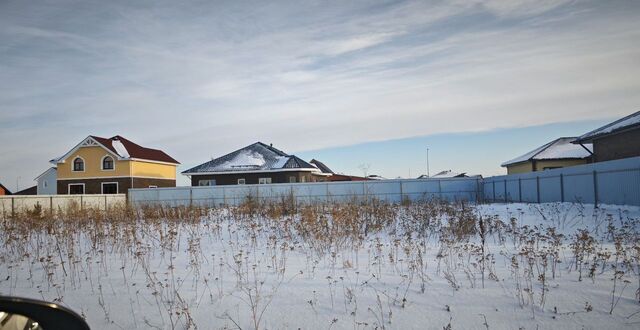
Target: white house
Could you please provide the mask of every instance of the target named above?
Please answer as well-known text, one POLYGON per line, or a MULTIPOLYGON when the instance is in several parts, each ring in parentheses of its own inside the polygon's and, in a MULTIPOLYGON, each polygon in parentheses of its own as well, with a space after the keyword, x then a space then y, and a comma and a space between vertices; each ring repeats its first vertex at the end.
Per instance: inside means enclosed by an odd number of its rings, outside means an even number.
POLYGON ((51 167, 34 179, 37 181, 37 195, 53 195, 57 194, 57 170, 55 167, 51 167))

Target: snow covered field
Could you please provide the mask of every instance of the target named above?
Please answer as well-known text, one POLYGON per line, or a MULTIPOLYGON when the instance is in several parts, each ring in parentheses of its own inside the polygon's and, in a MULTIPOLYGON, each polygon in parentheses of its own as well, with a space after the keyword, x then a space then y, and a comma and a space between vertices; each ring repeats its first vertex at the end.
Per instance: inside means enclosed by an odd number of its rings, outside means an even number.
POLYGON ((284 202, 266 207, 248 203, 237 208, 203 209, 179 209, 115 210, 107 218, 103 213, 77 210, 54 218, 36 212, 16 219, 2 218, 0 233, 0 294, 30 297, 58 302, 82 314, 93 329, 239 329, 604 329, 636 329, 640 327, 640 305, 637 291, 640 285, 640 208, 605 206, 597 209, 585 204, 502 204, 474 205, 426 203, 398 206, 379 204, 294 207, 284 202))

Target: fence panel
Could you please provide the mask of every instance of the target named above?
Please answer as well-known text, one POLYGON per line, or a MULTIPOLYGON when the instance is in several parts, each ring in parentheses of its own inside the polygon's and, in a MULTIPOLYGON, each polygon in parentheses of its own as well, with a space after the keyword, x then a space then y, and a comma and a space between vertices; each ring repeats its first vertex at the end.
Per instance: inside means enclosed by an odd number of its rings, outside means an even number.
POLYGON ((640 196, 640 169, 629 169, 631 170, 618 171, 614 171, 598 173, 596 177, 598 189, 598 198, 601 204, 632 204, 637 203, 637 196, 640 196))
POLYGON ((506 191, 507 201, 512 202, 519 202, 520 200, 520 187, 519 180, 515 180, 511 179, 506 181, 506 191))
POLYGON ((631 158, 536 172, 490 177, 483 180, 484 201, 504 202, 506 197, 508 201, 518 201, 513 194, 517 191, 513 182, 519 181, 520 195, 523 202, 578 202, 594 204, 636 205, 640 207, 640 157, 631 158))
POLYGON ((562 198, 561 193, 560 180, 560 175, 555 176, 539 177, 540 201, 541 203, 561 201, 562 198))
POLYGON ((412 200, 439 198, 453 201, 457 200, 478 201, 480 197, 479 190, 482 186, 479 178, 450 178, 452 179, 390 180, 347 182, 297 183, 270 184, 266 185, 239 185, 200 187, 129 189, 129 198, 132 203, 142 204, 191 205, 211 206, 224 204, 229 205, 237 205, 250 196, 263 201, 273 202, 290 196, 300 203, 344 202, 369 200, 373 198, 396 203, 400 202, 405 198, 412 200))
POLYGON ((98 194, 96 195, 20 195, 0 196, 0 212, 7 214, 14 212, 32 211, 39 205, 43 211, 56 211, 60 209, 63 210, 71 206, 76 206, 82 208, 94 208, 104 210, 116 206, 122 206, 126 204, 126 194, 98 194))

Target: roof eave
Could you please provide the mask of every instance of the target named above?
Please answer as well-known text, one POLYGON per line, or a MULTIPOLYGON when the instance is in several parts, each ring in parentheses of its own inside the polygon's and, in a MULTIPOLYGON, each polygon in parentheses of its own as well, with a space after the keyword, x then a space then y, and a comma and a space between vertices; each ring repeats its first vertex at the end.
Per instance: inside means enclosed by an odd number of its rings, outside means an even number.
MULTIPOLYGON (((593 141, 615 135, 619 134, 638 129, 640 129, 640 123, 638 123, 615 130, 610 132, 597 134, 589 136, 584 137, 579 137, 575 140, 570 143, 577 144, 593 143, 593 141)), ((590 133, 584 134, 586 135, 590 133)))

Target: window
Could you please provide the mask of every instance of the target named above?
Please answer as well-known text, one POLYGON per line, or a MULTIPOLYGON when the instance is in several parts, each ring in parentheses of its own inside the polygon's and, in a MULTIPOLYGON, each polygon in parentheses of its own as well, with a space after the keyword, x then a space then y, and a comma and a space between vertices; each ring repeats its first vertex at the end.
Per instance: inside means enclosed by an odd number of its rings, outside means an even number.
POLYGON ((242 179, 238 179, 237 182, 238 185, 244 185, 246 182, 244 178, 240 178, 242 179))
POLYGON ((45 187, 45 189, 48 185, 47 181, 43 181, 43 187, 45 187))
POLYGON ((102 188, 102 194, 117 194, 118 192, 118 183, 116 182, 111 182, 109 183, 103 183, 101 184, 102 188))
POLYGON ((73 164, 73 171, 84 171, 84 161, 82 158, 78 157, 74 159, 73 164))
POLYGON ((271 184, 272 182, 271 178, 259 178, 259 184, 271 184))
POLYGON ((81 184, 69 184, 68 187, 68 194, 84 194, 84 188, 85 188, 84 184, 80 183, 81 184))
POLYGON ((216 180, 212 179, 208 180, 199 180, 198 183, 199 186, 215 186, 216 184, 216 180))
POLYGON ((110 156, 105 156, 102 160, 102 170, 114 170, 114 159, 110 156))
POLYGON ((301 178, 300 182, 304 182, 302 183, 306 182, 306 176, 302 175, 304 176, 301 176, 301 178))
POLYGON ((148 188, 159 188, 155 185, 149 185, 148 188))
POLYGON ((549 170, 554 169, 563 168, 560 166, 554 166, 550 167, 543 167, 543 171, 545 170, 549 170))
POLYGON ((296 181, 297 181, 295 176, 290 176, 289 179, 289 183, 296 183, 296 181))

